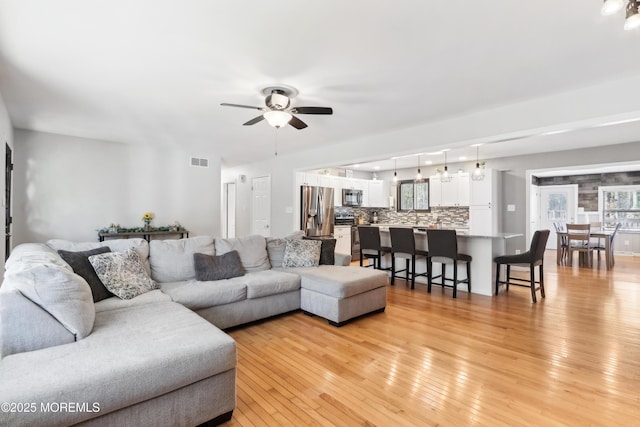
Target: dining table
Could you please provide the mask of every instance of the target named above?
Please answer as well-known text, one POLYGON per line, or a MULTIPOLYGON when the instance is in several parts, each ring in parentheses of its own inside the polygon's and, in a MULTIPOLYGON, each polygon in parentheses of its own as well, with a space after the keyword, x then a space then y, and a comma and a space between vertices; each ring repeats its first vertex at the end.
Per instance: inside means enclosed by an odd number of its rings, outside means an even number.
MULTIPOLYGON (((605 264, 607 269, 612 269, 614 265, 613 246, 613 238, 615 234, 615 228, 594 228, 592 227, 589 234, 590 238, 604 239, 605 264)), ((557 236, 557 264, 562 265, 562 252, 561 250, 563 237, 567 236, 567 231, 556 232, 557 236)))

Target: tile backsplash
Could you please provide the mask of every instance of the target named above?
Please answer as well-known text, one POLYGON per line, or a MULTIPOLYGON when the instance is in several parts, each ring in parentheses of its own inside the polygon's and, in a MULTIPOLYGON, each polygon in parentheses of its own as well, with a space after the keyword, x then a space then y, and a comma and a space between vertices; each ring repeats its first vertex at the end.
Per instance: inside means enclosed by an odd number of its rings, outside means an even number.
POLYGON ((409 213, 403 212, 399 212, 394 209, 353 207, 335 207, 335 214, 352 214, 357 218, 362 216, 364 223, 373 223, 373 213, 377 211, 378 219, 378 223, 389 224, 414 224, 418 223, 427 225, 436 223, 439 218, 442 222, 443 227, 464 228, 468 228, 469 212, 468 207, 432 207, 430 212, 413 212, 409 213))

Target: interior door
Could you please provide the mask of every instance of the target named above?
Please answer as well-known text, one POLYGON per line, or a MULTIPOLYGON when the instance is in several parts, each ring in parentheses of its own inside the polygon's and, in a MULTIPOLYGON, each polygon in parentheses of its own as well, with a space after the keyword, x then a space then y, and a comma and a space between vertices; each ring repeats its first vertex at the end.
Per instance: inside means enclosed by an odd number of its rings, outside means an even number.
POLYGON ((539 209, 538 225, 540 229, 549 229, 551 232, 547 245, 547 249, 557 249, 557 239, 553 223, 555 222, 564 224, 569 223, 575 223, 578 204, 578 185, 560 185, 556 186, 543 186, 539 187, 540 198, 539 209))
POLYGON ((253 178, 252 183, 252 234, 258 234, 266 237, 270 237, 270 214, 271 210, 270 206, 271 196, 271 177, 268 176, 253 178))
POLYGON ((11 230, 12 226, 11 205, 12 179, 13 166, 12 157, 12 151, 8 144, 6 144, 5 178, 5 198, 4 202, 5 206, 5 261, 9 257, 11 248, 11 230))

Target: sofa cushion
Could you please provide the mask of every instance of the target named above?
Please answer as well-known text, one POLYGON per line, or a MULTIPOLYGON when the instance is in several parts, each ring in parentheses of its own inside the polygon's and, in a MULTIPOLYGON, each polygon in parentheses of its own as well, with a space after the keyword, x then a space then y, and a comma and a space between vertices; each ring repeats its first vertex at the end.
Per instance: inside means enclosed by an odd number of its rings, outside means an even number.
POLYGON ((89 250, 101 247, 109 247, 112 252, 122 252, 130 248, 134 248, 139 255, 146 272, 150 276, 149 253, 149 243, 144 239, 136 238, 130 239, 116 239, 100 242, 77 242, 59 239, 52 239, 47 241, 46 245, 55 251, 60 250, 73 251, 73 252, 89 250))
POLYGON ((290 292, 300 289, 300 277, 296 274, 280 271, 271 270, 258 273, 247 274, 245 277, 245 282, 247 289, 247 299, 253 299, 290 292))
POLYGON ((172 301, 170 296, 164 293, 160 289, 156 289, 137 296, 131 299, 125 300, 115 296, 105 299, 95 303, 95 309, 96 313, 142 305, 149 304, 154 304, 160 302, 172 301))
POLYGON ((271 267, 266 247, 266 241, 265 237, 258 235, 253 235, 245 237, 228 239, 215 239, 215 245, 216 255, 222 255, 233 250, 237 251, 242 262, 243 267, 246 272, 256 272, 270 269, 271 267))
POLYGON ((158 282, 172 282, 195 279, 196 275, 194 265, 194 260, 193 255, 196 253, 201 253, 209 255, 215 255, 213 236, 197 236, 185 239, 169 240, 152 240, 150 243, 150 254, 149 258, 151 270, 151 277, 158 282))
POLYGON ((95 310, 91 289, 84 279, 78 275, 64 268, 53 265, 39 264, 29 269, 14 274, 2 284, 3 291, 17 290, 24 296, 47 312, 59 322, 79 340, 84 338, 90 334, 94 324, 95 310))
POLYGON ((41 243, 24 243, 18 245, 11 250, 11 253, 5 264, 5 277, 17 272, 27 270, 36 265, 43 264, 55 265, 73 272, 71 267, 62 259, 56 251, 41 243))
POLYGON ((139 256, 134 248, 130 248, 123 252, 113 252, 89 256, 89 261, 94 268, 98 276, 107 289, 117 296, 123 299, 130 299, 144 293, 158 288, 157 284, 147 275, 141 263, 139 256))
POLYGON ((194 263, 197 281, 211 281, 234 278, 244 275, 244 269, 237 251, 234 250, 225 254, 217 256, 198 253, 194 254, 194 263))
POLYGON ((94 333, 80 342, 9 356, 0 362, 0 394, 6 402, 75 402, 97 402, 101 413, 93 414, 82 411, 70 411, 3 414, 2 425, 74 425, 97 415, 107 414, 172 392, 224 372, 232 371, 237 363, 236 345, 232 338, 193 312, 171 301, 103 312, 96 315, 94 333))
POLYGON ((84 278, 90 286, 92 292, 94 303, 110 297, 114 296, 104 285, 100 280, 88 259, 89 256, 110 252, 111 251, 109 247, 101 247, 85 251, 73 252, 62 250, 58 250, 58 254, 71 266, 74 272, 84 278))
POLYGON ((282 264, 286 247, 286 240, 297 239, 302 239, 304 235, 304 231, 299 230, 283 238, 267 237, 266 240, 267 250, 270 263, 272 268, 278 268, 282 267, 282 264))
POLYGON ((321 252, 321 241, 317 240, 287 240, 282 266, 286 268, 293 267, 309 267, 318 266, 321 252))
POLYGON ((346 298, 369 291, 373 289, 386 286, 388 279, 387 273, 379 270, 356 267, 329 266, 326 265, 315 268, 300 268, 295 270, 301 277, 301 286, 302 288, 340 299, 346 298))
POLYGON ((197 310, 235 302, 245 300, 247 296, 247 287, 243 276, 235 278, 223 280, 202 282, 194 280, 174 282, 166 282, 160 283, 160 288, 162 292, 170 296, 173 301, 179 303, 192 310, 197 310))

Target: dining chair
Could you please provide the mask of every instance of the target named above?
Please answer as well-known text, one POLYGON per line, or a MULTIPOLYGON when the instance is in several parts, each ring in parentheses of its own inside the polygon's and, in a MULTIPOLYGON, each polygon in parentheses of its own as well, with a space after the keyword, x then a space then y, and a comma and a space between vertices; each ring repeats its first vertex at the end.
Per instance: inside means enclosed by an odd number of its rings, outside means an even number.
MULTIPOLYGON (((609 251, 610 265, 606 267, 611 268, 615 263, 614 252, 613 247, 614 249, 614 240, 622 224, 618 222, 615 226, 611 236, 609 238, 609 251)), ((603 239, 599 239, 598 245, 593 249, 597 251, 598 261, 599 265, 601 258, 600 252, 605 252, 607 248, 606 249, 606 244, 603 239)), ((606 260, 606 253, 605 258, 606 260)))
POLYGON ((560 257, 562 265, 566 265, 568 261, 568 239, 566 233, 565 227, 563 223, 554 222, 553 225, 556 233, 560 235, 560 247, 557 248, 558 251, 560 251, 560 257))
POLYGON ((430 294, 432 285, 433 284, 445 287, 452 287, 453 291, 453 298, 457 298, 457 285, 461 283, 466 283, 469 294, 471 291, 471 278, 470 263, 473 258, 469 255, 458 252, 457 241, 457 235, 455 230, 431 229, 427 229, 427 238, 429 255, 428 260, 428 291, 430 294), (466 279, 459 279, 458 274, 458 263, 462 262, 466 264, 466 279), (442 267, 441 274, 437 276, 433 276, 433 262, 441 263, 442 267), (453 264, 453 278, 446 278, 446 264, 453 264), (433 279, 441 278, 441 282, 434 282, 433 279), (447 281, 453 283, 447 285, 447 281))
POLYGON ((415 240, 414 229, 407 227, 389 227, 391 243, 391 257, 392 261, 391 272, 391 280, 390 284, 394 286, 394 280, 397 276, 397 273, 405 272, 405 281, 411 279, 411 289, 415 288, 415 278, 419 276, 424 276, 428 275, 429 265, 427 261, 427 272, 418 274, 416 271, 416 257, 423 257, 427 260, 429 255, 427 251, 419 250, 415 248, 415 240), (396 270, 396 257, 405 258, 405 269, 401 270, 396 270))
POLYGON ((521 254, 500 256, 495 258, 496 268, 495 295, 498 295, 500 284, 505 284, 507 293, 510 285, 530 287, 533 304, 537 302, 536 295, 536 284, 539 284, 540 293, 542 298, 545 298, 543 266, 544 262, 544 254, 550 231, 551 230, 536 230, 532 238, 529 250, 521 254), (524 279, 511 276, 511 265, 529 265, 529 279, 524 279), (506 264, 506 281, 500 281, 501 266, 506 264), (535 267, 539 266, 539 280, 535 281, 535 267))
POLYGON ((573 265, 573 253, 578 252, 581 260, 585 261, 588 267, 592 266, 594 248, 591 241, 590 232, 591 227, 590 224, 566 224, 568 244, 568 250, 570 253, 570 265, 573 265))
POLYGON ((360 266, 363 267, 363 259, 373 259, 373 269, 381 269, 381 260, 384 255, 391 252, 391 248, 386 246, 382 246, 380 236, 379 227, 373 226, 358 226, 358 230, 360 246, 360 266))

